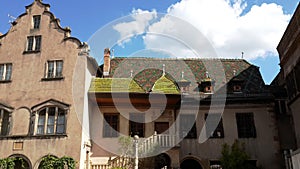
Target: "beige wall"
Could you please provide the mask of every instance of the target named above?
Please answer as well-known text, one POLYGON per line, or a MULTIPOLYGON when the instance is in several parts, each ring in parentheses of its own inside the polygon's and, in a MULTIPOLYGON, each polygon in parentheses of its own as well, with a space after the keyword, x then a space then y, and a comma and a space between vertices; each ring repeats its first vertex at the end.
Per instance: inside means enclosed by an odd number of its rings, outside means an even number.
POLYGON ((81 126, 75 109, 72 94, 72 80, 84 81, 84 77, 78 76, 73 80, 73 74, 80 47, 80 42, 75 39, 63 40, 66 36, 66 32, 60 28, 53 19, 50 13, 45 12, 45 7, 38 1, 34 1, 33 6, 29 7, 26 14, 21 16, 16 20, 17 24, 11 28, 6 36, 1 39, 0 54, 0 63, 12 63, 12 77, 10 83, 0 83, 0 103, 4 103, 14 108, 12 115, 12 124, 10 132, 10 136, 21 136, 19 137, 0 138, 0 158, 7 157, 13 154, 21 154, 29 158, 34 168, 38 166, 40 158, 46 155, 51 154, 60 157, 66 155, 72 157, 79 162, 81 139, 81 126), (67 136, 40 137, 28 136, 29 124, 29 120, 32 107, 49 99, 53 99, 71 105, 67 117, 67 125, 66 132, 67 136), (42 81, 45 73, 45 65, 48 60, 63 60, 63 75, 64 79, 52 81, 42 81), (34 35, 42 35, 41 52, 37 53, 31 53, 23 54, 26 48, 27 40, 27 36, 32 36, 34 35), (36 30, 32 30, 32 19, 33 15, 41 15, 41 22, 40 29, 36 30), (17 151, 13 151, 13 143, 17 141, 23 141, 23 150, 17 151))
MULTIPOLYGON (((223 114, 223 118, 224 138, 216 139, 210 139, 203 143, 198 143, 198 139, 185 139, 181 141, 179 148, 173 148, 166 153, 171 157, 173 167, 178 167, 183 160, 191 157, 198 160, 204 168, 209 167, 209 160, 216 160, 220 159, 222 147, 223 143, 232 144, 236 138, 237 139, 245 144, 246 150, 251 156, 251 159, 256 160, 258 165, 262 165, 266 169, 274 169, 279 168, 280 154, 279 150, 278 133, 276 126, 276 121, 273 110, 273 104, 240 104, 236 105, 227 105, 223 114), (256 138, 242 139, 238 138, 235 113, 248 113, 253 111, 257 136, 256 138)), ((154 131, 154 122, 161 121, 169 121, 171 125, 174 120, 173 110, 171 113, 165 113, 153 122, 146 124, 146 137, 149 137, 154 131)), ((197 128, 198 138, 204 123, 204 117, 205 113, 208 113, 209 107, 205 106, 201 106, 197 118, 197 128)), ((120 132, 128 135, 129 123, 128 119, 122 116, 133 111, 127 110, 123 110, 120 116, 120 132)), ((118 138, 102 138, 102 124, 94 117, 96 125, 90 127, 94 130, 96 126, 100 128, 94 131, 99 131, 97 135, 99 136, 98 139, 117 143, 118 138)), ((116 113, 119 111, 110 107, 102 108, 101 106, 100 111, 95 107, 92 114, 103 113, 116 113)), ((110 154, 101 152, 103 154, 93 154, 96 156, 110 156, 110 154)), ((193 110, 184 109, 183 113, 193 113, 193 110)), ((155 115, 159 110, 149 114, 155 115)), ((176 129, 179 132, 179 127, 178 122, 176 129)), ((101 147, 109 149, 109 145, 101 147)))
MULTIPOLYGON (((258 165, 262 165, 266 169, 272 169, 279 168, 279 163, 278 158, 276 155, 279 150, 279 143, 276 139, 278 136, 275 118, 272 109, 272 105, 238 104, 240 105, 227 105, 222 116, 224 132, 224 138, 214 138, 209 139, 205 142, 200 144, 197 139, 185 139, 181 142, 180 153, 180 160, 191 156, 201 161, 203 166, 209 164, 209 160, 216 160, 220 159, 221 155, 222 145, 226 143, 231 145, 236 138, 241 142, 245 143, 245 147, 247 152, 251 155, 251 159, 256 160, 258 165), (239 139, 238 137, 235 113, 248 113, 253 111, 254 115, 254 121, 256 129, 257 137, 248 139, 244 138, 239 139)), ((197 125, 198 138, 201 130, 204 124, 204 115, 209 110, 201 109, 197 119, 198 124, 197 125)))

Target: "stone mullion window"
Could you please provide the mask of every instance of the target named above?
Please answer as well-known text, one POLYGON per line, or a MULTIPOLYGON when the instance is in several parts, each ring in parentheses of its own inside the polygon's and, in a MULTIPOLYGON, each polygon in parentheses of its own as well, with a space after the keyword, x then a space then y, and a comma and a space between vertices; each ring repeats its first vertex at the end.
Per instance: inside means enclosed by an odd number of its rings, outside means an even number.
POLYGON ((66 130, 66 110, 54 106, 50 106, 42 109, 36 114, 36 122, 35 129, 36 127, 34 134, 39 135, 44 135, 51 134, 49 135, 56 134, 64 134, 66 130))
POLYGON ((63 61, 61 60, 49 60, 48 62, 47 60, 45 78, 51 79, 52 78, 62 78, 63 65, 63 61))
POLYGON ((143 114, 134 113, 130 113, 129 118, 130 122, 129 120, 129 131, 131 136, 138 135, 140 137, 145 137, 145 115, 143 114))
POLYGON ((103 129, 103 137, 118 137, 119 135, 119 114, 114 114, 106 113, 104 114, 103 129))
POLYGON ((197 138, 197 134, 196 121, 196 115, 192 114, 182 114, 184 115, 180 115, 180 137, 183 138, 189 138, 193 139, 197 138))
POLYGON ((254 119, 254 114, 252 113, 236 113, 236 118, 238 133, 238 137, 241 138, 256 138, 256 131, 254 119))
POLYGON ((224 138, 224 132, 223 123, 222 119, 221 114, 216 114, 210 113, 212 114, 205 114, 205 118, 206 124, 205 123, 206 129, 206 131, 207 137, 212 138, 224 138), (213 124, 216 125, 217 123, 217 126, 213 126, 213 124), (209 119, 208 117, 209 115, 209 119))
POLYGON ((40 27, 41 16, 40 15, 36 15, 34 16, 33 17, 33 29, 39 29, 40 27))
POLYGON ((27 44, 26 51, 29 52, 39 52, 41 48, 41 43, 42 37, 39 35, 35 36, 28 36, 27 39, 27 44))
POLYGON ((8 63, 4 64, 0 64, 0 81, 9 81, 11 79, 12 69, 12 65, 11 63, 8 63))

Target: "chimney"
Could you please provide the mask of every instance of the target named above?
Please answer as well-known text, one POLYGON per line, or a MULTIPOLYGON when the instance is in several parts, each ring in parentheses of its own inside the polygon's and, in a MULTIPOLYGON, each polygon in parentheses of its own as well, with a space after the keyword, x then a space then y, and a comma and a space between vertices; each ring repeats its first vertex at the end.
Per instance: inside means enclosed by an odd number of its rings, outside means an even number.
POLYGON ((103 75, 104 77, 108 77, 109 76, 110 66, 110 49, 108 48, 107 47, 104 51, 104 62, 103 71, 103 75))

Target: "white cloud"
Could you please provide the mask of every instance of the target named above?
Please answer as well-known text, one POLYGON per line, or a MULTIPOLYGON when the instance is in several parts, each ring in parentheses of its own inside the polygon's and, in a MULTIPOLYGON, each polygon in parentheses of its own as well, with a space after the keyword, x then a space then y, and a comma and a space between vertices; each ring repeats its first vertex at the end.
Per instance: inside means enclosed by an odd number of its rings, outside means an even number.
POLYGON ((209 57, 236 58, 241 56, 241 52, 244 52, 244 58, 249 59, 254 59, 258 57, 264 57, 270 53, 277 54, 276 48, 291 16, 283 13, 282 7, 276 4, 263 4, 260 6, 251 6, 249 12, 245 13, 245 9, 248 4, 242 0, 183 0, 169 7, 168 14, 177 17, 166 16, 157 22, 149 24, 150 20, 157 16, 156 11, 149 12, 149 11, 136 10, 136 14, 145 12, 149 14, 149 17, 136 17, 134 21, 120 24, 115 26, 115 29, 119 31, 122 38, 128 36, 132 36, 143 31, 148 32, 143 38, 146 48, 167 50, 179 57, 196 57, 189 49, 191 48, 198 52, 201 57, 209 57), (214 49, 209 46, 208 41, 214 49))
POLYGON ((140 34, 144 33, 147 26, 149 26, 149 22, 154 19, 156 18, 156 14, 157 14, 155 10, 150 11, 146 11, 139 9, 133 9, 131 17, 132 17, 133 21, 118 23, 118 24, 113 26, 113 30, 114 29, 120 33, 120 38, 118 42, 119 45, 121 45, 125 43, 130 41, 130 37, 131 38, 139 34, 140 34))

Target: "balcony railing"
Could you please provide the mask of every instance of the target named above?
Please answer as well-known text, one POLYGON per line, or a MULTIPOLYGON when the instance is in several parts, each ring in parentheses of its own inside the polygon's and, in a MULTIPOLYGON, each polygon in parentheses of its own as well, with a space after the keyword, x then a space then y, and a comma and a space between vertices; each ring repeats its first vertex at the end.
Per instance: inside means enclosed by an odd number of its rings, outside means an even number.
POLYGON ((155 133, 151 136, 140 142, 139 145, 140 152, 145 153, 141 155, 146 155, 146 153, 150 153, 151 153, 157 149, 164 149, 171 148, 177 146, 178 141, 179 137, 177 135, 161 134, 156 134, 156 132, 153 132, 155 133))

